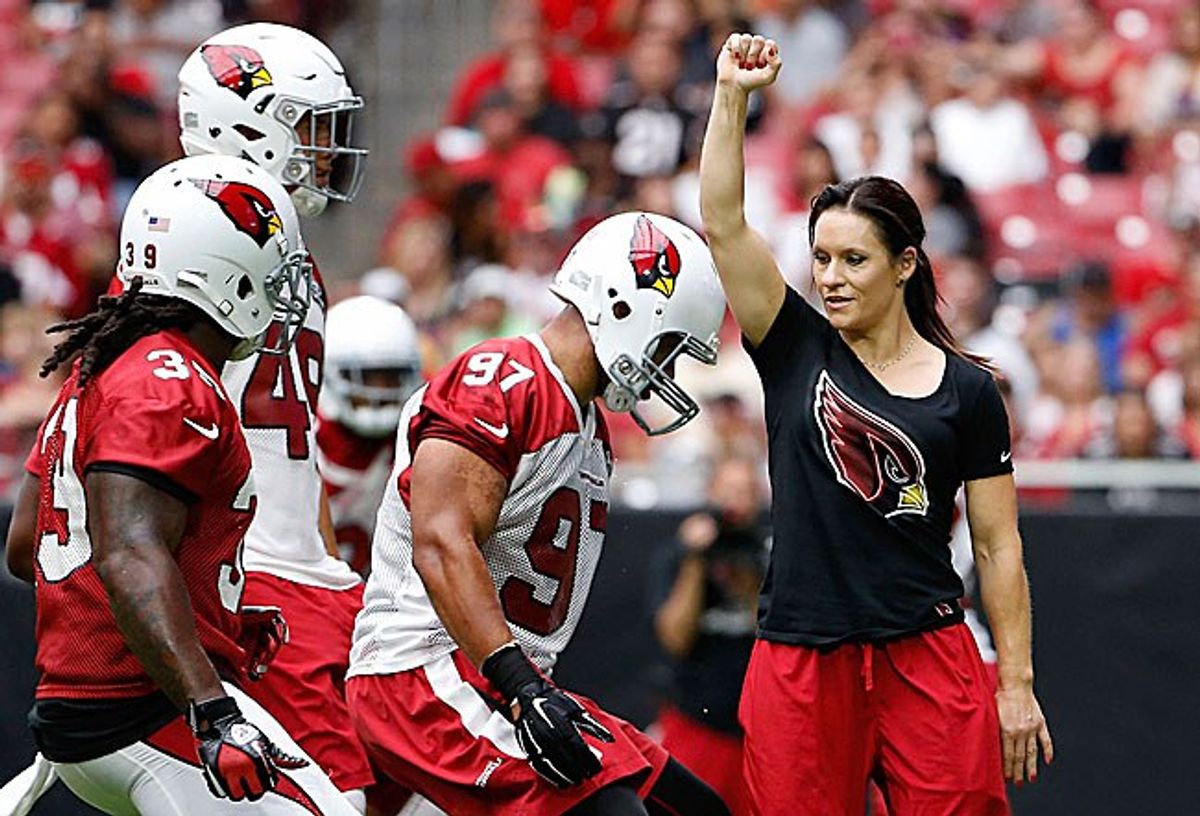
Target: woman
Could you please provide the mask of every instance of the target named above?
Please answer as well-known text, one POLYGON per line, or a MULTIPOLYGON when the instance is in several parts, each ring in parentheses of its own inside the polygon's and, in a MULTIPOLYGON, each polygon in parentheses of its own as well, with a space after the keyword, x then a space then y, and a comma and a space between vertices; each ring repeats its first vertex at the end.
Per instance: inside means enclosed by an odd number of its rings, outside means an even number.
POLYGON ((734 34, 718 56, 718 81, 701 162, 701 202, 704 224, 731 307, 764 384, 769 438, 775 543, 760 606, 758 637, 745 680, 740 712, 745 734, 745 769, 754 814, 862 814, 867 778, 878 780, 893 814, 1006 814, 1003 776, 1018 783, 1036 778, 1039 747, 1052 758, 1051 738, 1033 691, 1029 595, 1023 566, 1006 415, 995 381, 979 360, 963 352, 935 311, 937 296, 919 211, 900 184, 873 176, 826 187, 814 200, 809 226, 815 284, 828 318, 808 307, 785 283, 766 245, 743 219, 743 120, 749 91, 773 83, 782 63, 776 45, 760 37, 734 34), (999 683, 994 695, 957 601, 963 592, 948 550, 955 495, 963 482, 984 604, 997 640, 999 683))

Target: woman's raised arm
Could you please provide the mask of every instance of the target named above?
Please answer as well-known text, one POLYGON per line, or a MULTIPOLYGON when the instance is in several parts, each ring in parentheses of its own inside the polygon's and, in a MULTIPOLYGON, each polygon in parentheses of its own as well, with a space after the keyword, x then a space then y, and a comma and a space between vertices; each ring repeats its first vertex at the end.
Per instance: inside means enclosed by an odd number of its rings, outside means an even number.
POLYGON ((717 58, 717 79, 712 107, 703 145, 700 168, 700 201, 704 227, 718 271, 734 316, 746 337, 756 346, 761 342, 774 321, 785 298, 786 286, 766 241, 747 224, 744 213, 744 166, 743 143, 749 92, 774 81, 782 65, 778 45, 762 37, 735 33, 729 37, 717 58))

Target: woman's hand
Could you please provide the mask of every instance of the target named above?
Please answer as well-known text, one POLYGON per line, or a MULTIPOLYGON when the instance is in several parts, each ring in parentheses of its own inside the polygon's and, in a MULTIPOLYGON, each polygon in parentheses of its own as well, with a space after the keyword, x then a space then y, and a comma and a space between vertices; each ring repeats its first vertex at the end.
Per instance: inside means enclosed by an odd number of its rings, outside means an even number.
POLYGON ((1020 686, 1013 688, 997 690, 995 695, 1000 724, 1005 778, 1019 785, 1026 779, 1032 782, 1036 781, 1039 749, 1039 743, 1047 765, 1053 761, 1053 744, 1047 723, 1031 686, 1020 686))
POLYGON ((774 82, 782 65, 782 59, 775 41, 760 36, 741 33, 730 34, 717 59, 717 84, 736 87, 748 93, 758 88, 767 86, 774 82))

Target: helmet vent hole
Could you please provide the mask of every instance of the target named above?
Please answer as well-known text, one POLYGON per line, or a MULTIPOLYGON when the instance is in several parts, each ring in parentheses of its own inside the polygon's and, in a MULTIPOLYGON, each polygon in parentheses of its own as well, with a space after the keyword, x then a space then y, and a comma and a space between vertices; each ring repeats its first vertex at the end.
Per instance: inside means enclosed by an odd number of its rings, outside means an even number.
POLYGON ((220 136, 221 132, 221 128, 213 126, 209 128, 209 134, 210 138, 216 139, 220 136))
POLYGON ((264 153, 265 159, 269 161, 273 160, 275 156, 274 151, 268 150, 264 153))
POLYGON ((612 309, 614 317, 618 320, 623 320, 630 316, 632 310, 628 303, 622 300, 613 304, 612 309))
POLYGON ((249 277, 244 274, 239 280, 237 292, 239 299, 245 300, 253 293, 253 285, 249 277))
POLYGON ((173 185, 173 187, 177 187, 181 186, 182 182, 182 180, 176 180, 173 185))
POLYGON ((258 130, 244 124, 238 124, 232 127, 241 136, 248 141, 253 142, 265 138, 265 134, 258 130))
POLYGON ((614 298, 618 296, 618 291, 614 288, 609 288, 607 292, 609 298, 614 298))

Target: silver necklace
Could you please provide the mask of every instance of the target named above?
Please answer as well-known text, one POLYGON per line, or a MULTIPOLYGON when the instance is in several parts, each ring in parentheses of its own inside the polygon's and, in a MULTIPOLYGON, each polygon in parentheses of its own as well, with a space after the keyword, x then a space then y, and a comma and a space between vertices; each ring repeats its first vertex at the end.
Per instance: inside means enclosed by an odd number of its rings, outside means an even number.
POLYGON ((910 335, 909 339, 899 354, 890 361, 880 364, 864 361, 868 367, 873 369, 880 374, 887 369, 903 360, 910 352, 914 346, 918 334, 915 332, 910 335))

